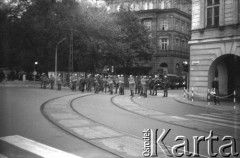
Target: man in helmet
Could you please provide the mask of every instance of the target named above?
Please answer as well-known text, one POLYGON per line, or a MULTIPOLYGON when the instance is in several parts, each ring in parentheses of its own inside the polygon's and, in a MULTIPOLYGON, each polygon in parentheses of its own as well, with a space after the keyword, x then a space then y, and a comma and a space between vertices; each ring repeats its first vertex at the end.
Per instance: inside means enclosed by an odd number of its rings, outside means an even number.
POLYGON ((51 89, 54 89, 54 80, 55 80, 53 76, 54 75, 50 75, 50 76, 49 80, 51 89))
POLYGON ((110 94, 113 94, 113 77, 111 76, 109 76, 108 79, 109 90, 110 94))
POLYGON ((142 80, 141 78, 142 91, 142 95, 145 97, 147 97, 147 79, 148 81, 147 76, 143 76, 142 80))
POLYGON ((108 76, 105 76, 103 79, 103 84, 104 92, 106 93, 107 92, 108 84, 108 76))
POLYGON ((77 74, 73 74, 72 79, 72 91, 76 91, 77 79, 77 74))
POLYGON ((124 77, 122 74, 119 78, 119 85, 120 89, 119 87, 119 93, 120 95, 124 95, 124 77))
POLYGON ((128 78, 130 93, 132 94, 130 96, 134 97, 135 81, 134 78, 131 74, 129 78, 128 78))
POLYGON ((165 75, 163 81, 163 85, 164 93, 163 97, 168 97, 168 87, 169 85, 167 75, 165 75))
POLYGON ((57 78, 57 82, 58 90, 61 90, 62 80, 61 74, 59 74, 57 78))
POLYGON ((116 95, 119 88, 119 81, 120 75, 117 75, 114 79, 115 93, 116 95))
POLYGON ((154 78, 153 80, 151 75, 150 77, 149 75, 149 78, 147 82, 148 87, 150 92, 149 95, 152 95, 153 93, 153 92, 154 78))

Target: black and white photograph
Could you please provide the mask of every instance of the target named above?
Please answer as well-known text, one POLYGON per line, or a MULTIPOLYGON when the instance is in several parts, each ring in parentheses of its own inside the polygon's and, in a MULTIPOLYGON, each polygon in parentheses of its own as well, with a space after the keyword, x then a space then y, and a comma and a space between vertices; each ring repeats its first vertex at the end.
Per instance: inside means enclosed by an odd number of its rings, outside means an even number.
POLYGON ((240 0, 0 0, 0 158, 145 158, 149 157, 162 158, 192 158, 196 157, 203 158, 240 158, 240 0))

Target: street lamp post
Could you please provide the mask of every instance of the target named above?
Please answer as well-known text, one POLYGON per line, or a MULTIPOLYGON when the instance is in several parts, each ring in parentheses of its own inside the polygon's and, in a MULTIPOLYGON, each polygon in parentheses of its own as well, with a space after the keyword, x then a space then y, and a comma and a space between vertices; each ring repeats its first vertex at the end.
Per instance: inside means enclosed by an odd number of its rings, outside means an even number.
POLYGON ((189 90, 189 85, 190 79, 189 81, 190 76, 189 71, 189 66, 190 66, 188 62, 189 61, 184 61, 183 64, 183 68, 186 73, 187 77, 187 82, 186 80, 187 84, 187 90, 189 90))
POLYGON ((34 84, 35 82, 35 81, 37 73, 36 69, 36 65, 38 65, 38 62, 35 62, 34 65, 34 70, 33 74, 34 78, 34 84))
POLYGON ((57 84, 57 61, 58 59, 57 60, 58 54, 57 53, 58 49, 58 45, 64 41, 65 40, 67 39, 65 38, 64 38, 58 42, 56 46, 55 57, 55 87, 57 84))

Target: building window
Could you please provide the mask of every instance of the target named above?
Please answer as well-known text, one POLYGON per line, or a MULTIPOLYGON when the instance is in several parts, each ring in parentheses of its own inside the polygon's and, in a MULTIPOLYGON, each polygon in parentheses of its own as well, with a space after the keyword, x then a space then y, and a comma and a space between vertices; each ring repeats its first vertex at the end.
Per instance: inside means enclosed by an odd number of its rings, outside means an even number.
POLYGON ((117 5, 116 10, 118 13, 120 11, 121 5, 117 5))
POLYGON ((143 10, 148 10, 148 2, 145 2, 143 8, 145 9, 143 10))
POLYGON ((164 30, 168 30, 168 21, 167 20, 163 20, 162 22, 161 20, 161 28, 159 29, 164 30))
POLYGON ((159 41, 159 45, 161 50, 168 50, 168 47, 169 43, 168 38, 160 38, 159 41))
POLYGON ((140 4, 136 3, 134 9, 136 10, 134 11, 139 11, 139 5, 140 4))
POLYGON ((175 46, 176 50, 179 50, 179 39, 177 37, 175 46))
POLYGON ((148 30, 152 30, 152 24, 151 20, 144 20, 143 24, 147 27, 148 30))
POLYGON ((184 49, 185 51, 185 40, 182 40, 182 47, 181 45, 183 51, 184 49))
POLYGON ((153 2, 149 2, 149 9, 153 9, 153 2))
POLYGON ((220 5, 219 0, 207 0, 207 26, 219 26, 219 13, 220 5))
POLYGON ((178 62, 176 65, 176 69, 178 70, 180 66, 178 62))
POLYGON ((159 8, 164 9, 165 7, 165 2, 163 1, 161 1, 160 5, 161 7, 159 8))
POLYGON ((131 3, 129 7, 130 11, 134 11, 134 3, 133 3, 132 4, 131 3))
POLYGON ((186 33, 184 32, 185 30, 185 28, 183 24, 182 26, 181 31, 182 33, 186 33))

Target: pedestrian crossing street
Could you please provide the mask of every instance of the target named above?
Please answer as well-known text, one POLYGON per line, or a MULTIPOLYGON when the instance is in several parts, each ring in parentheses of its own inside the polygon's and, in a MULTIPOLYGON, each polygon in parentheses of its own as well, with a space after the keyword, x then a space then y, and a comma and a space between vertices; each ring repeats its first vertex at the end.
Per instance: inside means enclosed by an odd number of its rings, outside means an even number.
POLYGON ((226 127, 236 129, 240 129, 240 115, 235 115, 231 113, 223 112, 225 113, 202 113, 198 115, 195 115, 191 114, 185 115, 185 117, 192 120, 215 125, 226 127))
POLYGON ((79 157, 70 153, 65 152, 60 150, 46 145, 27 138, 23 137, 19 135, 11 135, 13 136, 0 137, 0 158, 18 157, 44 158, 82 158, 80 157, 79 157))

